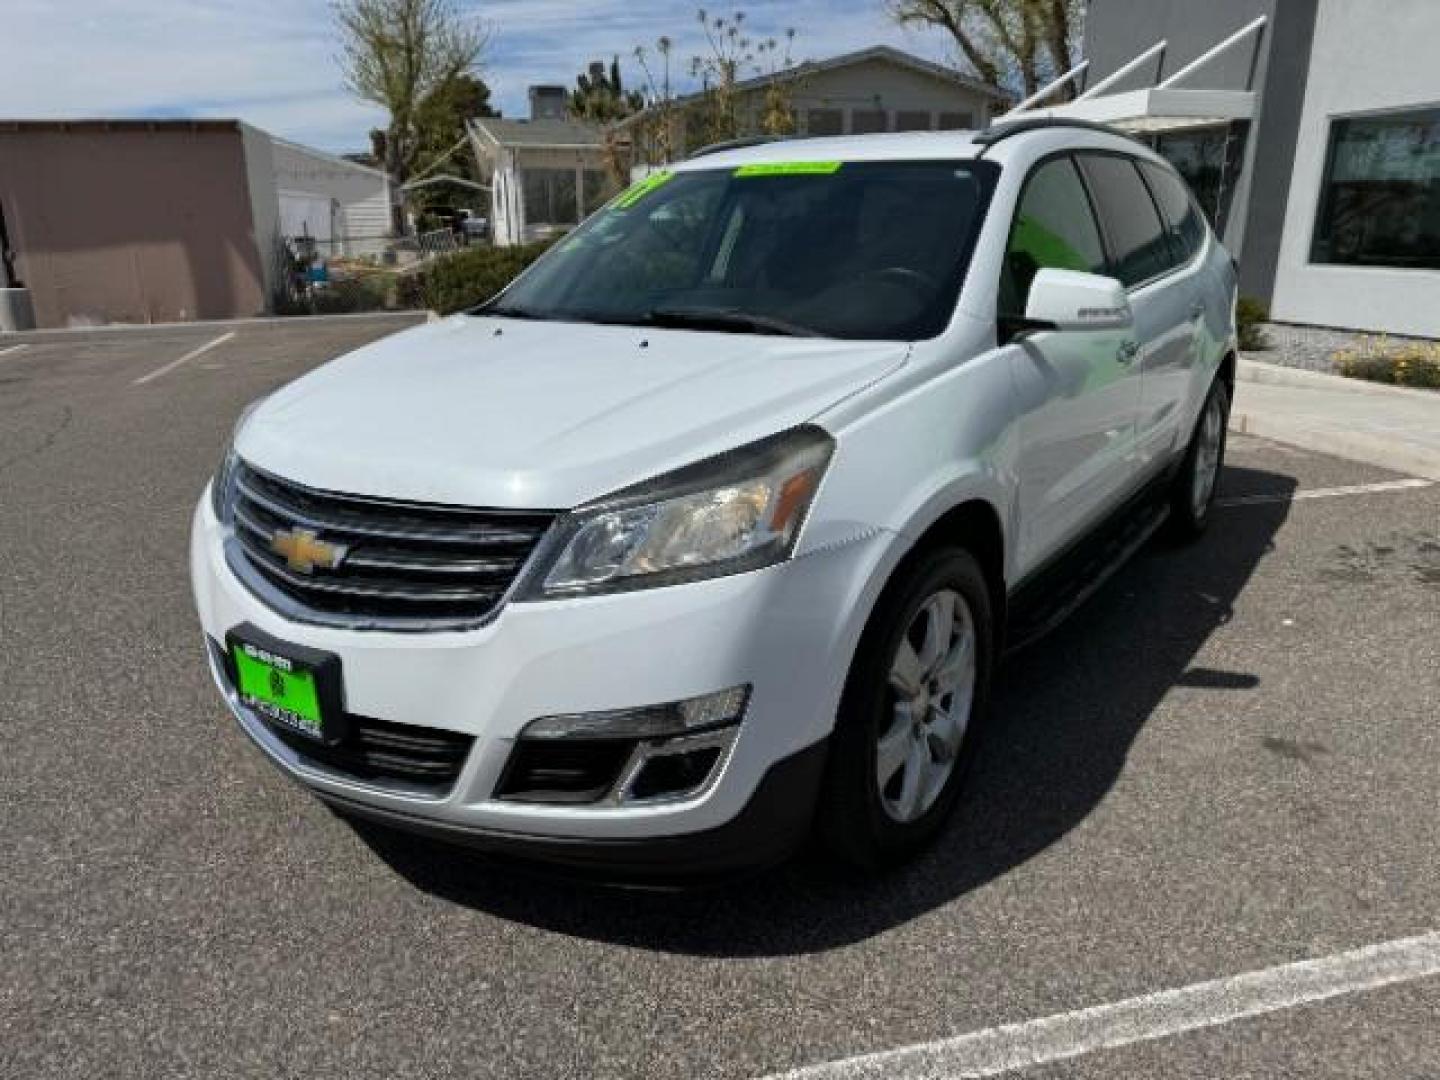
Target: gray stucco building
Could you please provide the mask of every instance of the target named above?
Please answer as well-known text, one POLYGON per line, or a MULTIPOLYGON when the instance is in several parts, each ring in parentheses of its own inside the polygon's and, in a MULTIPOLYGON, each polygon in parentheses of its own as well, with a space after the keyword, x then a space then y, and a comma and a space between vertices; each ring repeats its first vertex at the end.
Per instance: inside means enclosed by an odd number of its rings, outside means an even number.
POLYGON ((1265 301, 1277 321, 1440 337, 1440 69, 1434 53, 1440 38, 1440 1, 1427 0, 1090 0, 1085 27, 1088 96, 1051 112, 1113 123, 1149 140, 1184 172, 1241 265, 1241 293, 1265 301), (1189 72, 1183 69, 1238 31, 1253 30, 1189 72), (1161 48, 1112 83, 1109 78, 1162 41, 1161 48))

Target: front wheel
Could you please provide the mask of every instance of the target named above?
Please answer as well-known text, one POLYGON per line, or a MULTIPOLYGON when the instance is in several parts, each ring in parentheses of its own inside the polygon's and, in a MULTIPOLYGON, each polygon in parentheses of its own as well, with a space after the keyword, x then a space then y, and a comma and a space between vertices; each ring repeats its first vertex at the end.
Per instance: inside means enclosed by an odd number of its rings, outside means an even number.
POLYGON ((882 597, 857 649, 840 706, 819 813, 819 831, 829 849, 846 861, 870 870, 912 854, 938 832, 957 800, 974 750, 977 730, 988 700, 994 643, 990 595, 983 572, 971 553, 955 547, 929 552, 901 571, 882 597))
POLYGON ((1172 490, 1170 511, 1170 533, 1181 540, 1196 538, 1204 531, 1209 521, 1219 474, 1223 465, 1230 404, 1228 388, 1223 380, 1217 378, 1211 387, 1172 490))

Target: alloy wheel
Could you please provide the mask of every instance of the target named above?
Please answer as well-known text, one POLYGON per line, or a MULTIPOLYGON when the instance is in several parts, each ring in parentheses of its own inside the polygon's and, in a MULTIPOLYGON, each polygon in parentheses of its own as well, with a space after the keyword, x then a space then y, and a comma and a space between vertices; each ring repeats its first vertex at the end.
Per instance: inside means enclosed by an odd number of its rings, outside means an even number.
POLYGON ((977 676, 977 639, 973 614, 963 595, 952 589, 941 589, 920 605, 896 648, 888 674, 889 723, 883 726, 876 745, 876 780, 882 807, 890 818, 903 824, 919 819, 935 804, 955 767, 970 720, 977 676))
POLYGON ((1204 518, 1217 480, 1225 422, 1223 402, 1219 393, 1212 393, 1207 402, 1199 432, 1191 484, 1191 505, 1196 519, 1204 518))

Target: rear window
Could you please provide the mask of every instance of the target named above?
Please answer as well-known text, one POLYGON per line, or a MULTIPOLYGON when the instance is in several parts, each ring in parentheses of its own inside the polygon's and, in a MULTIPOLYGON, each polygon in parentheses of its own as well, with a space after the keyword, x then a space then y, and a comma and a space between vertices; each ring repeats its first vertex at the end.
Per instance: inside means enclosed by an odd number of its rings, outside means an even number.
POLYGON ((1204 237, 1205 227, 1194 201, 1182 179, 1172 171, 1149 162, 1141 162, 1140 167, 1159 206, 1166 219, 1177 260, 1181 262, 1188 262, 1200 248, 1204 237))
POLYGON ((1110 273, 1128 287, 1140 284, 1164 273, 1174 264, 1164 226, 1155 205, 1132 159, 1118 155, 1083 154, 1079 157, 1109 242, 1111 259, 1110 273))

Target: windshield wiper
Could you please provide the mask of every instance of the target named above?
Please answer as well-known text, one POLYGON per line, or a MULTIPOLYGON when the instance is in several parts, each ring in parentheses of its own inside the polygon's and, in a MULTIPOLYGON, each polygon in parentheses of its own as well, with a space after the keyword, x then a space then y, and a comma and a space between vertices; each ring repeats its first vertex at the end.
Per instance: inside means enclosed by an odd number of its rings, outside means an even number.
POLYGON ((647 313, 643 321, 651 326, 775 334, 779 335, 809 337, 819 336, 816 330, 784 319, 727 308, 656 308, 647 313))
POLYGON ((546 320, 553 317, 545 313, 522 307, 510 305, 486 304, 468 310, 467 314, 478 317, 497 317, 534 320, 546 320))

